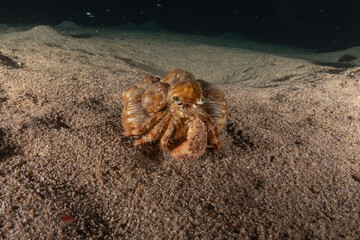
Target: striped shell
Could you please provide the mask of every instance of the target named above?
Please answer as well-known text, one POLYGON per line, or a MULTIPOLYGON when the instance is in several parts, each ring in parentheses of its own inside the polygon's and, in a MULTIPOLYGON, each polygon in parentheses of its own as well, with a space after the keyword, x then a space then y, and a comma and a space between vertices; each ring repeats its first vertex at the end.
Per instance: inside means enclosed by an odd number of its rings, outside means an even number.
POLYGON ((124 93, 122 97, 124 105, 124 107, 122 115, 122 123, 126 131, 127 130, 131 130, 136 128, 146 120, 148 116, 147 115, 141 104, 141 98, 144 92, 144 90, 139 88, 135 86, 132 87, 127 89, 124 93))
POLYGON ((217 128, 219 132, 222 130, 226 122, 228 114, 228 109, 226 100, 223 91, 218 88, 212 84, 204 80, 197 80, 200 84, 202 88, 205 99, 204 107, 206 112, 211 116, 217 125, 217 128))
POLYGON ((122 123, 126 131, 127 130, 131 130, 136 128, 145 121, 149 117, 142 105, 142 100, 145 90, 149 88, 153 83, 159 82, 160 78, 150 76, 146 76, 142 81, 135 86, 126 89, 122 96, 122 100, 124 104, 124 107, 122 115, 122 123))

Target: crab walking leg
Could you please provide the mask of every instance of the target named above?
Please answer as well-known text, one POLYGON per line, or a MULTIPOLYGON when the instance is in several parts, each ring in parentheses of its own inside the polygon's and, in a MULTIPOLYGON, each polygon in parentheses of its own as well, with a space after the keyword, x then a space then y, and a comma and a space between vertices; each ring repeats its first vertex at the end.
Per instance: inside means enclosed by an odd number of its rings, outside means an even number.
POLYGON ((221 145, 221 139, 220 134, 216 126, 215 122, 211 116, 204 112, 200 112, 199 116, 205 124, 206 126, 208 137, 210 141, 214 146, 216 150, 220 149, 221 145))
POLYGON ((134 143, 134 146, 136 146, 146 142, 150 142, 159 139, 162 133, 169 123, 171 119, 171 115, 169 114, 167 114, 149 133, 138 140, 134 143))
POLYGON ((187 135, 187 140, 182 143, 178 146, 174 148, 171 152, 172 157, 173 157, 178 160, 194 160, 202 156, 204 153, 206 149, 207 143, 207 133, 205 124, 202 122, 200 118, 196 118, 191 126, 189 127, 187 135))
POLYGON ((218 132, 213 126, 209 126, 208 129, 208 133, 210 141, 215 147, 216 150, 219 150, 221 146, 222 140, 219 133, 218 132))
POLYGON ((169 140, 171 136, 175 129, 175 125, 174 121, 170 121, 170 122, 166 130, 161 138, 160 143, 161 150, 164 152, 168 152, 169 150, 169 140))
POLYGON ((215 146, 216 150, 220 149, 221 145, 221 138, 219 133, 215 125, 210 122, 206 121, 206 124, 207 132, 210 142, 215 146))
POLYGON ((141 135, 143 134, 150 129, 154 127, 159 120, 160 119, 164 117, 166 113, 165 111, 162 111, 155 114, 149 118, 143 123, 136 128, 135 129, 124 132, 125 137, 126 136, 137 135, 141 135))

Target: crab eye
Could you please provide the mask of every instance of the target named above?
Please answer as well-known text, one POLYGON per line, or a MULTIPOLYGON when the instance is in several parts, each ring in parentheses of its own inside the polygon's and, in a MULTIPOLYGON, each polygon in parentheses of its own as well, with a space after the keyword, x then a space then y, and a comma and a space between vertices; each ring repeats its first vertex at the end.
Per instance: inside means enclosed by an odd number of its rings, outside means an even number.
POLYGON ((179 98, 176 96, 174 96, 173 99, 173 101, 177 103, 180 102, 179 98))
POLYGON ((205 100, 205 98, 203 97, 196 102, 199 104, 204 104, 205 100))

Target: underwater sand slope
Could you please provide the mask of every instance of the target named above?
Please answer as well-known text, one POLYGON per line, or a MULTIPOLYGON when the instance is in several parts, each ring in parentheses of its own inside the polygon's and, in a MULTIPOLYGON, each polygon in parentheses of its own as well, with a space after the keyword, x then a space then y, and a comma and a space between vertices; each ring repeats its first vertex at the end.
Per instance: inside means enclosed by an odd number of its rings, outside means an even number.
POLYGON ((231 238, 250 239, 292 238, 297 239, 356 239, 360 234, 360 110, 359 67, 321 66, 313 63, 320 55, 304 52, 308 59, 299 59, 300 52, 293 58, 232 47, 222 47, 196 40, 190 36, 167 33, 119 29, 111 30, 81 29, 73 25, 71 32, 66 24, 58 31, 50 27, 39 26, 26 31, 14 30, 0 35, 0 239, 69 239, 163 239, 176 238, 227 239, 231 238), (162 76, 172 68, 182 68, 192 72, 195 76, 218 84, 226 93, 230 110, 229 120, 222 134, 223 146, 219 152, 208 149, 203 157, 196 161, 186 162, 176 161, 160 153, 157 143, 133 148, 133 138, 124 137, 120 119, 122 110, 121 97, 122 92, 148 74, 162 76))

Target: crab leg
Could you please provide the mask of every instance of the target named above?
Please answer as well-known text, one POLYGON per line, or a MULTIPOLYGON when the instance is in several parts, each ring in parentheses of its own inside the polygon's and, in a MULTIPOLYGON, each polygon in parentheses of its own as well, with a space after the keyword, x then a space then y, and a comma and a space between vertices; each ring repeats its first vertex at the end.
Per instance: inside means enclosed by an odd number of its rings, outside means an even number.
POLYGON ((166 130, 161 138, 160 142, 160 146, 163 152, 168 152, 168 148, 169 146, 168 141, 169 143, 170 138, 173 133, 175 129, 175 123, 172 121, 171 120, 166 130))
POLYGON ((194 160, 202 156, 204 153, 206 149, 207 143, 207 134, 206 127, 204 123, 200 118, 196 118, 193 123, 189 128, 187 134, 187 140, 179 145, 180 146, 175 147, 171 152, 172 157, 173 157, 178 160, 194 160))
POLYGON ((166 128, 170 121, 171 117, 171 115, 169 114, 167 114, 149 133, 138 140, 134 143, 134 146, 136 146, 146 142, 150 142, 159 139, 164 129, 166 129, 166 128))
POLYGON ((200 111, 199 116, 205 124, 206 126, 208 137, 210 141, 214 146, 217 150, 220 149, 221 145, 221 139, 220 134, 216 126, 215 122, 211 116, 210 116, 205 112, 201 112, 200 111))
MULTIPOLYGON (((214 121, 205 121, 206 126, 208 135, 210 142, 214 145, 217 150, 220 149, 221 145, 221 138, 219 133, 215 125, 212 122, 214 121)), ((209 118, 211 118, 210 115, 209 118)))

